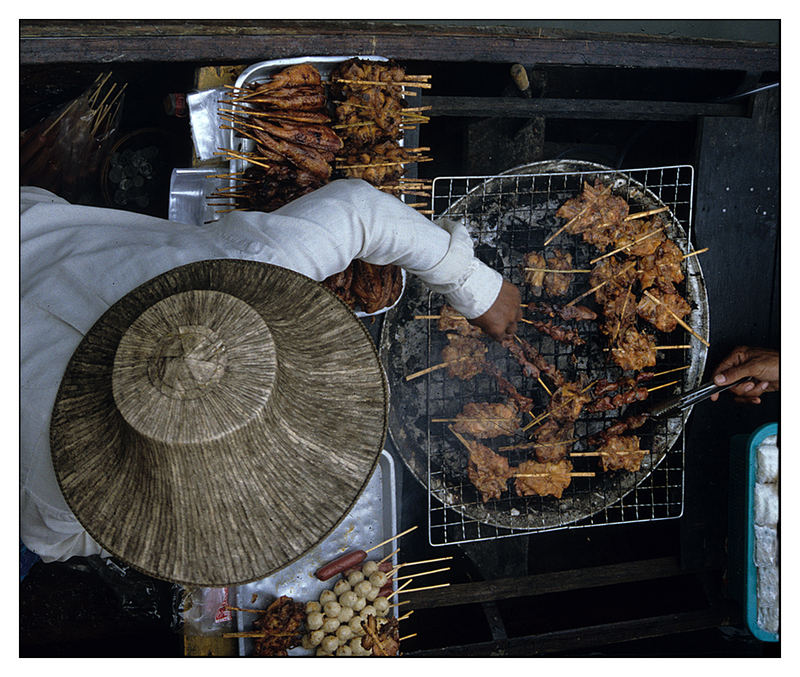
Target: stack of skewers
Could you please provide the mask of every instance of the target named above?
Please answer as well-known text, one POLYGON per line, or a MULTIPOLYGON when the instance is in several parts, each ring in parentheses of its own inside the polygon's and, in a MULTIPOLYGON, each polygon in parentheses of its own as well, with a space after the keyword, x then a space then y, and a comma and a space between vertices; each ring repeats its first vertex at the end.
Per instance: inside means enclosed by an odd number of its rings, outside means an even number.
MULTIPOLYGON (((272 211, 336 178, 359 178, 401 199, 414 196, 408 204, 426 214, 429 202, 419 200, 430 195, 430 182, 404 176, 411 165, 433 159, 423 154, 429 148, 407 148, 401 144, 405 131, 427 121, 422 107, 408 108, 405 98, 417 89, 430 88, 429 75, 408 76, 404 68, 393 62, 351 59, 336 67, 326 82, 314 64, 306 63, 286 67, 270 76, 270 80, 235 88, 221 104, 219 116, 247 150, 233 148, 221 149, 219 155, 244 165, 243 171, 220 176, 231 180, 231 185, 208 196, 219 214, 232 209, 272 211)), ((402 271, 396 266, 377 266, 357 260, 346 269, 323 282, 352 308, 371 315, 395 303, 403 289, 402 271)))
POLYGON ((49 190, 73 203, 92 198, 99 185, 99 170, 118 128, 126 84, 120 85, 112 79, 112 73, 100 74, 84 93, 36 125, 22 132, 20 138, 20 185, 34 185, 49 190))
POLYGON ((551 496, 557 500, 574 477, 593 477, 596 472, 574 472, 572 459, 597 458, 597 472, 637 472, 650 450, 640 448, 640 437, 631 433, 649 421, 646 414, 622 416, 610 426, 579 438, 574 427, 581 416, 614 411, 624 412, 627 406, 647 399, 652 392, 678 384, 677 379, 651 385, 653 379, 684 370, 689 366, 653 371, 660 351, 691 348, 690 344, 660 345, 654 334, 639 327, 637 321, 644 321, 661 334, 671 334, 679 325, 707 347, 708 343, 684 321, 691 309, 679 291, 683 260, 700 252, 684 255, 676 243, 665 235, 667 226, 658 215, 667 208, 631 212, 627 202, 598 181, 592 186, 586 183, 581 194, 565 202, 556 213, 568 221, 544 242, 546 247, 562 233, 579 234, 602 253, 590 262, 591 268, 575 268, 570 253, 558 247, 525 254, 522 266, 523 279, 533 300, 523 306, 528 312, 522 322, 556 342, 573 347, 586 345, 581 327, 595 321, 607 345, 599 354, 582 358, 594 361, 596 371, 610 361, 623 375, 590 381, 583 375, 572 382, 520 335, 501 342, 509 357, 521 366, 524 381, 548 394, 545 410, 535 415, 532 409, 533 398, 518 392, 487 355, 489 343, 483 333, 447 305, 436 315, 418 315, 419 319, 438 320, 438 328, 448 338, 440 363, 405 377, 409 380, 443 368, 450 378, 469 380, 480 374, 492 376, 505 400, 498 402, 468 402, 455 417, 430 419, 432 423, 444 423, 467 451, 466 473, 484 503, 502 497, 513 479, 513 491, 519 496, 551 496), (587 275, 589 289, 567 303, 561 301, 578 275, 587 275), (484 442, 506 436, 513 442, 491 449, 484 442), (520 463, 511 463, 508 454, 528 454, 520 463), (578 303, 592 296, 599 310, 578 303), (575 451, 576 442, 588 446, 588 451, 575 451), (523 423, 525 413, 533 420, 523 423))
POLYGON ((394 611, 408 602, 395 600, 399 595, 449 586, 445 583, 421 586, 412 584, 415 578, 449 571, 451 567, 440 567, 406 575, 400 569, 449 560, 450 556, 393 565, 391 560, 399 551, 399 547, 380 560, 368 559, 369 553, 415 530, 414 526, 366 550, 351 551, 320 567, 313 575, 321 581, 330 581, 330 587, 323 590, 317 598, 303 603, 284 595, 274 600, 266 610, 227 607, 235 611, 260 615, 251 631, 228 633, 224 637, 255 639, 255 656, 286 656, 290 648, 301 647, 319 657, 399 656, 401 642, 413 638, 417 633, 400 636, 399 623, 413 615, 413 609, 401 615, 394 611))

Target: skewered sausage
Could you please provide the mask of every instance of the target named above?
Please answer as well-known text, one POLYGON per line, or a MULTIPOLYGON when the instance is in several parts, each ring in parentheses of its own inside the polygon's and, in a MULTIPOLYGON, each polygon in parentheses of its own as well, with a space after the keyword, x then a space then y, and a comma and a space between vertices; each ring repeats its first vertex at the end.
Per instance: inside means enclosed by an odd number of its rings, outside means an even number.
POLYGON ((367 553, 363 550, 357 550, 346 554, 322 566, 315 572, 315 576, 322 581, 328 580, 334 576, 356 566, 366 559, 367 553))

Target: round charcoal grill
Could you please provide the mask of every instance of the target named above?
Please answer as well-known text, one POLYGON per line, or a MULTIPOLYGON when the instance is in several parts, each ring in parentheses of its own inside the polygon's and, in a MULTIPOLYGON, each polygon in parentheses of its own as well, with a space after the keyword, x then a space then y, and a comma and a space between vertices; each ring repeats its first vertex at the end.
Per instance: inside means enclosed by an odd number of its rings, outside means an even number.
MULTIPOLYGON (((574 478, 561 497, 516 497, 512 481, 501 498, 484 503, 467 476, 468 452, 444 423, 430 422, 434 418, 453 418, 467 402, 504 402, 493 377, 481 374, 467 381, 450 377, 444 368, 407 382, 405 376, 441 362, 441 350, 447 343, 446 334, 438 329, 436 320, 413 319, 418 315, 437 315, 445 300, 413 278, 400 304, 387 315, 381 337, 381 355, 393 389, 389 431, 397 451, 415 477, 429 492, 429 536, 432 545, 496 538, 534 531, 679 517, 683 506, 683 429, 690 410, 666 420, 650 421, 634 432, 641 439, 641 448, 650 450, 637 472, 600 472, 596 457, 571 458, 575 471, 595 471, 595 477, 574 478)), ((630 203, 632 213, 665 206, 666 233, 687 255, 691 250, 692 168, 687 166, 623 170, 572 160, 529 164, 492 177, 447 177, 434 180, 433 205, 436 216, 462 221, 475 240, 477 256, 519 286, 524 304, 535 299, 522 278, 522 258, 527 252, 557 249, 571 252, 575 269, 591 268, 589 261, 601 254, 579 236, 561 234, 545 248, 543 242, 565 222, 554 215, 559 206, 597 178, 630 203)), ((639 319, 639 327, 655 334, 658 345, 686 345, 690 348, 660 351, 654 372, 689 367, 654 379, 647 387, 678 381, 653 393, 647 401, 609 412, 583 413, 576 423, 574 452, 591 451, 584 438, 657 400, 698 385, 705 367, 706 347, 680 327, 666 335, 639 319)), ((620 378, 625 373, 608 359, 605 340, 593 322, 563 323, 577 328, 587 344, 576 347, 556 342, 522 323, 517 331, 570 381, 592 382, 600 378, 620 378)), ((698 256, 684 259, 684 280, 678 288, 693 310, 685 320, 703 338, 708 336, 708 304, 698 256)), ((523 375, 519 365, 501 345, 487 339, 488 356, 521 393, 534 399, 533 415, 544 411, 550 397, 541 385, 523 375)), ((529 442, 530 431, 479 442, 508 457, 511 466, 533 457, 530 450, 499 451, 500 447, 529 442)), ((587 274, 575 274, 566 295, 555 299, 543 295, 540 299, 564 304, 589 289, 587 274)), ((593 307, 592 295, 580 302, 593 307)))

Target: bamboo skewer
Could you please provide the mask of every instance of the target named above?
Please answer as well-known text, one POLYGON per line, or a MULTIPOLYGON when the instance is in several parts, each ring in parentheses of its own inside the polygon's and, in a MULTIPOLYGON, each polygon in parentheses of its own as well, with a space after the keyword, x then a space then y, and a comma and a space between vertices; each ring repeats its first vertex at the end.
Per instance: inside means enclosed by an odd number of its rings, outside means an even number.
POLYGON ((257 613, 264 614, 267 610, 241 608, 228 605, 226 605, 226 609, 240 612, 257 613))
MULTIPOLYGON (((404 593, 416 592, 421 591, 439 588, 447 587, 451 584, 449 582, 447 583, 439 584, 403 590, 404 593)), ((400 592, 400 587, 398 589, 395 594, 400 592)), ((407 584, 411 582, 412 578, 411 580, 407 581, 407 584)))
POLYGON ((637 450, 633 451, 603 452, 600 451, 582 452, 576 452, 568 454, 571 457, 587 457, 611 455, 635 455, 639 454, 644 455, 649 454, 649 450, 637 450))
POLYGON ((653 215, 667 211, 670 207, 664 206, 652 209, 631 214, 630 214, 623 219, 624 222, 630 221, 648 216, 653 215))
MULTIPOLYGON (((572 398, 555 409, 546 412, 526 425, 526 426, 521 429, 525 431, 532 427, 551 415, 553 413, 562 409, 571 403, 576 398, 574 397, 572 398)), ((593 381, 582 390, 580 394, 581 394, 593 386, 597 381, 593 381)))
POLYGON ((400 538, 400 537, 409 533, 417 529, 417 525, 415 525, 410 528, 392 537, 387 539, 376 545, 364 551, 368 553, 390 542, 400 538))
POLYGON ((680 325, 707 347, 711 346, 708 342, 693 330, 690 326, 668 307, 668 306, 645 290, 643 294, 656 303, 663 305, 666 310, 673 316, 680 325))
POLYGON ((573 438, 557 442, 545 443, 531 442, 533 443, 524 443, 515 445, 503 446, 499 447, 497 451, 503 451, 534 448, 556 446, 564 445, 577 442, 579 438, 573 438))
POLYGON ((393 86, 405 86, 431 89, 432 85, 431 83, 416 81, 411 82, 407 81, 397 81, 385 82, 378 80, 356 80, 335 78, 330 81, 348 84, 367 85, 381 85, 386 87, 393 86))
POLYGON ((396 161, 381 163, 371 163, 347 165, 337 165, 336 169, 353 169, 375 167, 411 164, 418 162, 423 162, 432 161, 434 158, 424 157, 420 157, 404 161, 396 161))
POLYGON ((676 384, 680 381, 676 380, 675 380, 668 383, 661 384, 647 389, 647 392, 650 393, 657 390, 676 384))
POLYGON ((552 392, 551 392, 543 381, 542 382, 541 376, 537 376, 537 380, 543 389, 546 391, 549 396, 552 396, 552 392))
POLYGON ((683 365, 685 366, 678 367, 660 372, 652 375, 654 378, 660 376, 679 371, 688 369, 692 365, 683 365))
POLYGON ((567 273, 571 274, 576 273, 590 273, 593 271, 590 269, 552 269, 544 268, 524 267, 522 271, 533 271, 551 273, 567 273))
POLYGON ((710 247, 705 247, 705 248, 698 250, 694 251, 683 256, 682 255, 682 259, 686 259, 697 255, 708 251, 710 247))
POLYGON ((451 364, 471 358, 469 356, 464 356, 453 360, 447 361, 422 370, 406 376, 405 380, 408 381, 418 377, 434 371, 448 366, 451 364))
POLYGON ((387 595, 386 599, 388 600, 392 598, 394 596, 398 594, 414 580, 410 579, 400 586, 394 591, 389 595, 387 595))
MULTIPOLYGON (((411 616, 414 612, 414 610, 412 609, 402 616, 397 618, 398 622, 404 620, 405 620, 411 616)), ((407 638, 403 638, 401 639, 405 639, 407 638)))
POLYGON ((612 280, 626 272, 636 264, 632 262, 623 268, 615 275, 605 280, 601 283, 585 292, 563 306, 568 307, 573 305, 587 296, 596 291, 612 280))
POLYGON ((398 641, 402 641, 410 639, 416 636, 417 636, 418 633, 414 633, 410 634, 400 638, 399 639, 398 641))
POLYGON ((431 559, 412 562, 405 563, 401 563, 398 567, 410 566, 415 565, 432 563, 435 562, 452 560, 454 556, 443 556, 445 557, 433 558, 431 559))
POLYGON ((595 477, 597 473, 591 472, 578 472, 562 473, 558 472, 550 473, 544 472, 542 473, 520 473, 512 475, 515 477, 549 477, 553 475, 565 475, 571 477, 595 477))
POLYGON ((221 636, 224 638, 259 638, 265 636, 265 631, 257 632, 259 631, 249 631, 245 632, 241 632, 225 633, 221 636))
POLYGON ((404 576, 399 576, 394 579, 397 581, 404 580, 410 578, 438 573, 446 571, 450 571, 451 567, 445 567, 441 568, 423 572, 419 572, 411 574, 404 576))
POLYGON ((398 553, 400 548, 399 547, 397 548, 382 559, 378 561, 378 565, 388 560, 397 553, 398 553))
POLYGON ((687 349, 691 348, 691 344, 686 344, 682 345, 675 345, 655 346, 656 350, 682 349, 687 349))
POLYGON ((664 226, 652 231, 628 244, 600 256, 590 261, 590 266, 601 260, 624 250, 628 249, 642 241, 651 237, 659 232, 664 230, 664 226))
POLYGON ((411 600, 406 600, 391 604, 390 603, 389 608, 391 608, 398 607, 405 604, 409 604, 411 600))
POLYGON ((545 241, 543 246, 548 245, 556 237, 567 228, 573 224, 581 216, 585 213, 588 208, 588 204, 578 212, 573 218, 568 221, 562 226, 552 235, 545 241))

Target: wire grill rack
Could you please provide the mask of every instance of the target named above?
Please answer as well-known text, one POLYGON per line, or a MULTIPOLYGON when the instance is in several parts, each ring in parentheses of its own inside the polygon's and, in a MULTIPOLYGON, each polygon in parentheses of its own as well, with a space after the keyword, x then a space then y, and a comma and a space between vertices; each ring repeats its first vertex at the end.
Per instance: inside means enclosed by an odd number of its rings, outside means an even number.
MULTIPOLYGON (((650 421, 634 433, 641 438, 641 448, 651 450, 638 472, 600 473, 592 478, 574 478, 561 497, 517 497, 512 490, 485 504, 467 476, 468 452, 455 438, 446 423, 430 422, 432 418, 454 417, 467 402, 503 401, 493 378, 481 375, 466 381, 449 377, 443 368, 427 375, 427 463, 429 539, 432 546, 503 538, 545 531, 677 518, 683 514, 685 443, 684 425, 689 412, 658 422, 650 421)), ((474 238, 477 256, 521 288, 523 304, 534 299, 522 277, 522 257, 529 251, 544 251, 544 242, 564 221, 554 215, 560 205, 597 178, 613 187, 613 192, 628 200, 632 211, 667 205, 668 235, 688 254, 691 250, 693 171, 689 165, 616 171, 580 162, 581 171, 542 171, 536 164, 496 176, 438 177, 433 181, 432 202, 435 216, 463 222, 474 238)), ((521 323, 517 334, 528 340, 571 381, 621 377, 624 372, 606 359, 605 341, 594 322, 580 322, 576 325, 587 344, 576 347, 558 343, 521 323)), ((657 333, 658 345, 692 345, 687 349, 660 351, 655 373, 687 365, 691 367, 656 379, 650 385, 678 381, 660 391, 665 397, 697 384, 705 363, 705 348, 680 327, 669 334, 657 333)), ((487 356, 522 393, 534 399, 533 413, 542 412, 550 399, 546 391, 522 375, 519 365, 500 344, 492 343, 487 356)), ((685 280, 680 290, 693 308, 689 325, 707 329, 707 306, 700 267, 693 257, 685 260, 685 280)), ((636 404, 627 410, 582 414, 576 423, 574 452, 590 450, 581 439, 635 411, 636 404)), ((547 246, 571 252, 575 269, 590 268, 589 261, 599 253, 578 236, 562 234, 547 246)), ((433 320, 427 323, 427 364, 435 366, 448 339, 433 320)), ((564 304, 589 288, 587 274, 575 274, 566 294, 557 299, 541 298, 564 304)), ((501 447, 528 441, 528 433, 480 441, 496 451, 501 447)), ((573 458, 575 471, 596 470, 597 458, 573 458)), ((429 294, 427 314, 436 315, 444 302, 440 295, 429 294)), ((511 466, 529 458, 528 451, 505 450, 511 466)))

